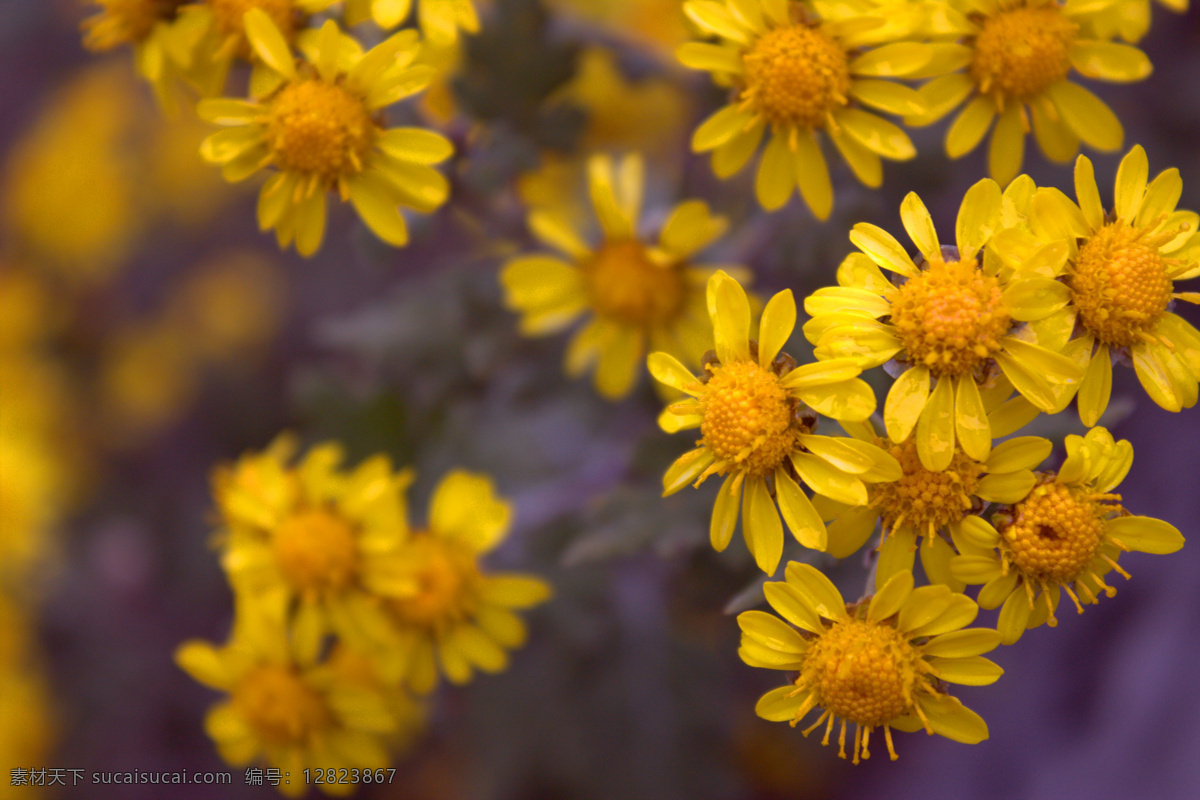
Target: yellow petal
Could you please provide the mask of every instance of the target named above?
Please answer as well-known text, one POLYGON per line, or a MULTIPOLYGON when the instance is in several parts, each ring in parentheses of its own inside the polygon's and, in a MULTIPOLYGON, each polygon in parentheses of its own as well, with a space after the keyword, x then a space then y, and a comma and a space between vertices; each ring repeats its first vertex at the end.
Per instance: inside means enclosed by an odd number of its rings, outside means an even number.
POLYGON ((684 454, 670 466, 663 477, 664 497, 674 494, 686 486, 694 482, 714 461, 715 457, 711 450, 701 447, 684 454))
POLYGON ((1001 567, 999 562, 996 558, 989 556, 961 555, 951 560, 951 570, 954 576, 968 584, 983 584, 1001 575, 1001 567))
POLYGON ((720 73, 739 74, 743 73, 743 63, 738 51, 731 48, 700 42, 689 42, 680 46, 676 51, 676 56, 683 65, 692 69, 703 70, 720 73))
POLYGON ((1125 546, 1136 551, 1154 554, 1169 554, 1180 550, 1184 544, 1184 538, 1179 530, 1165 521, 1143 516, 1128 516, 1115 519, 1105 523, 1104 535, 1109 538, 1118 541, 1125 546))
POLYGON ((789 684, 766 693, 757 702, 755 708, 756 715, 765 720, 782 722, 792 720, 801 706, 807 699, 807 693, 795 694, 795 687, 789 684))
POLYGON ((1001 224, 1001 212, 1002 198, 999 185, 993 180, 985 178, 972 186, 967 190, 956 219, 956 239, 961 259, 970 260, 981 250, 1001 224))
POLYGON ((1078 408, 1081 422, 1088 427, 1096 425, 1108 405, 1111 396, 1112 382, 1112 367, 1107 345, 1101 344, 1091 359, 1079 388, 1078 397, 1078 408))
POLYGON ((1002 676, 1004 671, 1000 666, 989 660, 980 656, 954 659, 932 658, 928 663, 934 670, 937 677, 949 683, 973 686, 981 686, 993 684, 1002 676))
POLYGON ((986 475, 980 480, 975 492, 976 496, 986 501, 1000 503, 1015 503, 1025 498, 1036 483, 1036 478, 1030 470, 1019 470, 1011 473, 999 473, 986 475))
POLYGON ((591 254, 587 246, 560 214, 545 210, 535 210, 530 213, 528 220, 529 227, 534 236, 544 243, 559 250, 575 259, 583 259, 591 254))
POLYGON ((831 557, 839 559, 848 557, 859 550, 875 530, 879 516, 877 510, 867 507, 849 508, 843 512, 827 526, 827 545, 825 550, 831 557))
POLYGON ((997 622, 997 630, 1001 637, 1001 643, 1005 645, 1015 644, 1022 636, 1029 624, 1032 609, 1024 590, 1020 589, 1009 594, 1002 606, 997 622))
POLYGON ((636 221, 618 201, 613 160, 606 155, 593 155, 588 162, 588 187, 593 208, 607 239, 612 240, 622 240, 631 238, 634 233, 634 226, 636 221))
POLYGON ((882 161, 879 155, 871 151, 845 132, 843 128, 829 128, 826 132, 845 161, 851 168, 858 180, 868 187, 877 188, 882 184, 882 161))
POLYGON ((712 322, 717 355, 722 363, 750 360, 749 344, 750 312, 747 296, 738 282, 723 271, 718 270, 710 278, 707 285, 707 309, 712 322))
POLYGON ((824 627, 818 614, 811 606, 803 594, 786 582, 770 581, 764 583, 763 589, 767 602, 786 620, 800 629, 815 633, 823 633, 824 627))
POLYGON ((868 606, 867 617, 868 621, 879 622, 898 613, 913 590, 913 577, 911 572, 900 572, 893 575, 872 597, 868 606))
POLYGON ((833 620, 845 619, 847 615, 843 598, 828 577, 811 565, 793 561, 788 563, 785 572, 786 583, 795 588, 803 601, 823 618, 833 620))
POLYGON ((698 395, 701 385, 697 378, 674 356, 663 352, 654 352, 647 358, 647 366, 652 376, 661 383, 693 396, 698 395))
POLYGON ((995 115, 995 107, 993 101, 985 96, 978 96, 965 106, 948 129, 945 141, 945 149, 950 158, 958 158, 973 150, 979 143, 987 132, 995 115))
POLYGON ((885 537, 879 550, 879 554, 875 569, 875 586, 880 587, 897 574, 912 573, 916 553, 915 541, 910 532, 906 535, 897 532, 893 532, 885 537))
POLYGON ((763 208, 768 211, 774 211, 786 204, 796 184, 796 171, 794 167, 792 155, 788 148, 784 136, 774 134, 768 144, 761 159, 756 179, 756 195, 763 208))
POLYGON ((992 134, 988 152, 989 174, 1002 185, 1007 185, 1018 173, 1023 162, 1025 138, 1025 132, 1020 103, 1011 103, 1000 115, 992 134))
POLYGON ((990 473, 997 474, 1035 468, 1049 457, 1053 447, 1049 440, 1036 436, 1025 436, 1011 439, 996 446, 986 460, 986 467, 990 473))
POLYGON ((1012 281, 1005 290, 1003 295, 1005 303, 1014 319, 1021 321, 1031 321, 1044 318, 1067 305, 1071 300, 1070 291, 1064 283, 1044 277, 1036 277, 1012 281))
POLYGON ((662 228, 660 239, 661 246, 673 254, 682 257, 690 256, 704 249, 723 234, 728 229, 728 218, 710 214, 708 206, 704 201, 690 200, 676 206, 662 228))
POLYGON ((984 628, 975 628, 951 632, 935 637, 921 647, 926 656, 958 658, 976 656, 991 651, 999 645, 999 636, 994 629, 984 628))
POLYGON ((897 622, 897 630, 909 633, 922 628, 937 619, 950 607, 952 593, 947 587, 940 585, 918 587, 911 593, 900 610, 897 622))
POLYGON ((964 453, 977 461, 985 461, 990 453, 992 439, 985 409, 973 376, 969 374, 958 378, 954 414, 956 438, 964 453))
POLYGON ((921 462, 928 470, 941 471, 947 468, 953 458, 955 446, 955 397, 952 378, 944 375, 939 380, 917 422, 916 439, 918 454, 921 462))
POLYGON ((807 650, 808 644, 797 631, 778 617, 763 611, 749 610, 738 615, 737 622, 739 627, 747 637, 769 648, 785 653, 800 654, 807 650))
POLYGON ((923 539, 919 549, 921 562, 928 580, 934 583, 944 585, 956 592, 961 592, 965 587, 965 583, 955 578, 949 566, 950 562, 956 555, 953 547, 943 538, 938 536, 931 539, 923 539))
POLYGON ((848 134, 870 150, 885 158, 900 161, 912 159, 916 154, 916 150, 907 134, 896 125, 874 114, 854 108, 845 108, 835 115, 838 122, 848 134))
POLYGON ((827 544, 827 532, 824 524, 809 498, 781 466, 775 470, 775 487, 780 511, 784 520, 792 534, 800 544, 810 549, 823 551, 827 544))
POLYGON ((295 58, 283 35, 268 14, 260 8, 254 7, 245 13, 243 22, 247 39, 262 62, 290 80, 296 79, 295 58))
POLYGON ((930 393, 929 383, 930 375, 928 368, 917 366, 909 369, 898 378, 891 388, 885 401, 884 419, 888 437, 895 442, 905 441, 917 423, 923 411, 930 393))
POLYGON ((1183 184, 1177 167, 1161 172, 1147 187, 1142 204, 1135 219, 1135 226, 1153 228, 1160 220, 1164 220, 1174 212, 1182 194, 1183 184))
POLYGON ((441 134, 421 128, 409 127, 388 129, 378 134, 376 138, 376 144, 381 150, 395 158, 420 164, 429 165, 440 163, 453 155, 453 144, 441 134))
POLYGON ((1142 80, 1149 76, 1152 71, 1152 65, 1146 54, 1136 47, 1113 42, 1097 41, 1081 41, 1073 44, 1068 51, 1071 63, 1083 76, 1118 83, 1126 83, 1142 80))
POLYGON ((775 572, 782 554, 783 538, 782 526, 775 504, 770 495, 764 480, 758 477, 751 477, 746 480, 746 501, 743 505, 743 514, 742 525, 745 541, 759 568, 769 576, 775 572))
POLYGON ((940 260, 941 256, 940 245, 932 219, 926 207, 915 192, 909 192, 901 203, 901 217, 905 228, 913 242, 928 261, 940 260))
POLYGON ((910 256, 893 236, 877 226, 867 223, 857 223, 850 234, 850 240, 882 268, 910 277, 916 277, 918 271, 910 256))
POLYGON ((858 376, 862 371, 853 359, 832 359, 799 366, 785 374, 780 381, 781 386, 789 390, 801 391, 816 387, 845 382, 858 376))
POLYGON ((1082 86, 1063 80, 1045 89, 1063 120, 1082 141, 1101 151, 1110 152, 1120 148, 1123 141, 1123 129, 1117 117, 1106 104, 1082 86))
POLYGON ((362 220, 380 239, 396 247, 404 247, 408 241, 408 231, 406 222, 399 209, 390 185, 386 180, 371 172, 363 172, 347 180, 351 201, 362 220))
POLYGON ((1076 194, 1079 205, 1089 226, 1093 231, 1101 228, 1104 223, 1105 214, 1095 179, 1093 163, 1085 156, 1080 156, 1076 162, 1074 176, 1076 194))
POLYGON ((826 220, 831 212, 833 203, 833 190, 827 165, 819 145, 810 130, 802 130, 797 133, 795 140, 795 149, 791 156, 794 179, 801 195, 817 219, 826 220))
POLYGON ((1132 347, 1132 356, 1136 374, 1143 388, 1154 402, 1168 411, 1179 412, 1183 407, 1183 396, 1172 377, 1171 373, 1155 348, 1143 344, 1132 347))
POLYGON ((500 574, 486 577, 481 592, 481 598, 488 603, 506 608, 529 608, 545 602, 552 594, 550 586, 542 580, 529 576, 513 574, 500 574))
POLYGON ((845 382, 793 391, 804 403, 821 414, 836 420, 856 422, 865 420, 873 414, 876 408, 876 399, 873 389, 866 382, 856 378, 845 382))
POLYGON ((796 319, 796 307, 792 291, 788 289, 774 295, 763 310, 758 341, 758 362, 764 369, 768 369, 793 332, 796 319))
POLYGON ((731 473, 726 478, 719 490, 715 501, 710 523, 710 541, 714 549, 719 552, 723 551, 729 544, 736 526, 742 497, 742 482, 737 479, 739 473, 731 473))
POLYGON ((1118 168, 1114 189, 1115 201, 1114 209, 1120 219, 1132 222, 1140 209, 1145 194, 1148 175, 1148 162, 1145 150, 1139 145, 1135 145, 1122 160, 1118 168))

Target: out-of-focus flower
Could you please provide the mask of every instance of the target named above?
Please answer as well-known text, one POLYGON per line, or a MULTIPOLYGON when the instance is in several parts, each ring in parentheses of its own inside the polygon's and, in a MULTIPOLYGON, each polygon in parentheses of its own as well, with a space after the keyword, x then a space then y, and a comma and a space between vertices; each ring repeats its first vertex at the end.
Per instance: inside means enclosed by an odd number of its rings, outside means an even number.
POLYGON ((4 215, 13 246, 34 264, 53 269, 74 283, 91 283, 110 277, 121 265, 143 220, 137 204, 133 164, 124 146, 130 120, 136 117, 137 101, 134 84, 123 66, 104 64, 90 67, 61 91, 20 142, 12 150, 7 160, 7 178, 4 194, 4 215))
POLYGON ((590 312, 591 320, 573 337, 566 355, 566 371, 574 377, 596 364, 593 380, 598 392, 612 400, 627 395, 634 385, 648 345, 697 366, 713 340, 706 321, 704 285, 713 270, 693 265, 690 259, 722 235, 728 224, 725 218, 711 215, 705 202, 693 200, 678 204, 664 224, 657 245, 642 242, 636 229, 641 212, 644 166, 640 155, 630 155, 617 164, 607 156, 594 156, 589 162, 588 178, 592 205, 603 232, 603 243, 592 249, 557 209, 539 208, 529 214, 529 227, 542 242, 563 252, 570 260, 544 255, 521 256, 507 262, 500 275, 509 307, 522 313, 521 332, 533 336, 551 334, 571 325, 579 316, 590 312))
POLYGON ((1082 370, 1068 358, 1015 336, 1017 322, 1050 312, 1034 299, 1010 290, 997 262, 980 255, 1001 224, 1002 196, 997 183, 986 178, 967 191, 959 211, 956 228, 957 251, 941 247, 928 210, 914 192, 907 195, 900 208, 903 225, 925 259, 919 268, 893 235, 867 222, 856 224, 849 238, 863 252, 850 255, 838 269, 838 287, 819 289, 805 301, 805 310, 814 317, 804 328, 820 359, 854 358, 865 369, 896 359, 903 369, 885 400, 884 416, 888 437, 893 443, 904 443, 915 430, 918 454, 926 468, 940 472, 952 463, 957 441, 964 452, 977 461, 987 460, 992 440, 988 411, 1009 396, 1013 387, 1038 408, 1051 414, 1057 406, 1053 385, 1078 381, 1082 370), (899 275, 900 279, 885 278, 879 266, 899 275))
MULTIPOLYGON (((1150 0, 1115 0, 1111 3, 1104 4, 1089 13, 1080 13, 1076 17, 1082 28, 1091 33, 1096 39, 1109 40, 1118 37, 1131 44, 1137 44, 1148 32, 1151 22, 1152 5, 1150 0)), ((1161 6, 1177 14, 1186 14, 1189 7, 1189 0, 1157 0, 1161 6)))
POLYGON ((1084 603, 1096 603, 1101 592, 1113 597, 1117 589, 1106 584, 1103 577, 1114 569, 1127 579, 1131 576, 1117 563, 1120 552, 1174 553, 1184 545, 1183 535, 1173 525, 1154 518, 1130 515, 1113 489, 1123 480, 1132 465, 1133 448, 1127 440, 1116 442, 1105 428, 1092 428, 1084 438, 1073 434, 1066 439, 1067 457, 1057 472, 1044 474, 1025 498, 993 516, 995 526, 976 516, 961 525, 960 554, 950 562, 951 571, 960 581, 983 585, 977 598, 981 608, 1001 607, 998 628, 1006 645, 1016 642, 1025 630, 1045 623, 1056 625, 1054 614, 1062 589, 1070 596, 1080 614, 1084 603))
POLYGON ((949 542, 958 542, 960 523, 988 503, 1012 503, 1026 496, 1036 481, 1031 470, 1047 458, 1053 449, 1050 440, 1032 436, 1012 438, 993 448, 985 461, 977 461, 957 447, 950 465, 943 471, 931 471, 921 463, 913 436, 899 445, 876 435, 868 420, 860 425, 847 425, 848 430, 865 441, 882 446, 898 461, 904 473, 898 479, 868 484, 869 503, 864 507, 853 507, 818 497, 817 507, 830 522, 828 529, 829 542, 827 552, 838 558, 845 558, 863 546, 878 521, 882 524, 883 542, 875 569, 881 584, 897 571, 911 570, 919 540, 921 560, 929 579, 961 592, 963 586, 948 570, 949 559, 956 555, 949 542))
POLYGON ((346 25, 356 25, 370 18, 384 30, 390 30, 403 22, 409 15, 414 2, 417 6, 417 18, 423 34, 433 43, 439 45, 453 44, 458 38, 460 28, 467 33, 477 33, 479 29, 479 19, 473 0, 346 0, 345 17, 346 25))
MULTIPOLYGON (((312 654, 291 644, 280 621, 266 614, 239 611, 231 642, 220 648, 198 640, 187 641, 176 651, 176 663, 197 681, 230 696, 209 710, 204 725, 223 759, 232 766, 243 767, 258 761, 292 776, 278 787, 288 797, 305 796, 311 785, 305 770, 385 769, 391 761, 384 740, 399 728, 385 695, 348 676, 334 664, 317 662, 312 654)), ((318 784, 326 794, 345 795, 354 792, 355 785, 325 782, 318 784)))
POLYGON ((799 672, 792 683, 768 692, 759 699, 755 712, 764 719, 797 725, 814 707, 824 709, 805 735, 825 723, 823 744, 828 746, 835 722, 840 719, 839 757, 846 758, 846 723, 854 724, 853 763, 868 758, 870 733, 882 726, 889 756, 897 759, 891 729, 912 732, 923 729, 971 745, 989 738, 986 722, 945 690, 944 684, 987 685, 995 682, 1004 671, 982 655, 1001 643, 997 630, 967 627, 979 613, 975 602, 940 585, 914 588, 911 572, 896 573, 869 599, 849 606, 826 576, 810 565, 790 562, 783 582, 767 582, 763 588, 769 603, 783 619, 763 611, 746 611, 737 618, 743 633, 739 655, 749 666, 799 672))
POLYGON ((204 231, 226 204, 240 193, 223 180, 197 154, 200 144, 211 132, 211 127, 190 113, 185 113, 169 120, 160 115, 151 120, 142 118, 139 133, 147 138, 131 156, 138 160, 138 172, 145 175, 139 198, 140 212, 144 217, 162 219, 196 231, 204 231))
POLYGON ((279 265, 264 255, 251 250, 236 250, 219 254, 195 269, 175 291, 171 307, 166 312, 172 326, 180 330, 185 344, 199 361, 225 364, 252 363, 262 356, 278 331, 285 309, 286 286, 279 265))
POLYGON ((1108 41, 1112 35, 1092 36, 1081 26, 1082 16, 1096 10, 1097 4, 1073 0, 984 0, 972 3, 958 1, 940 9, 942 25, 958 34, 958 45, 942 44, 955 67, 964 70, 934 79, 919 90, 929 110, 905 117, 908 125, 925 125, 936 121, 966 102, 947 132, 945 143, 947 155, 955 159, 975 149, 996 120, 989 147, 989 173, 1003 185, 1017 176, 1023 162, 1026 134, 1031 130, 1047 159, 1064 163, 1077 154, 1081 142, 1106 153, 1122 147, 1123 127, 1111 109, 1090 91, 1068 79, 1073 69, 1085 77, 1119 83, 1141 81, 1153 71, 1149 59, 1137 48, 1108 41))
POLYGON ((886 17, 846 3, 821 4, 819 16, 806 7, 783 0, 687 0, 683 9, 704 34, 720 37, 720 44, 693 42, 679 47, 678 57, 685 66, 711 72, 717 80, 734 86, 734 98, 696 129, 691 145, 695 152, 713 151, 713 170, 722 179, 739 172, 756 151, 769 127, 768 143, 757 168, 756 193, 763 208, 774 211, 786 203, 796 188, 818 220, 827 218, 833 206, 833 187, 817 134, 827 134, 860 181, 874 188, 882 183, 882 158, 907 161, 917 154, 905 131, 862 106, 902 116, 923 113, 925 104, 913 89, 885 79, 904 78, 928 69, 933 55, 932 45, 903 41, 883 45, 877 36, 886 30, 892 39, 902 37, 905 27, 885 27, 886 17))
POLYGON ((549 0, 548 5, 578 15, 584 19, 603 26, 618 36, 636 40, 640 44, 653 45, 666 55, 688 39, 689 33, 686 19, 682 11, 680 0, 549 0))
POLYGON ((197 388, 195 364, 189 353, 189 346, 181 330, 161 320, 145 323, 135 323, 115 332, 106 343, 101 355, 97 390, 99 402, 97 432, 107 445, 123 448, 140 446, 150 435, 158 432, 178 419, 194 398, 197 388))
POLYGON ((724 550, 731 540, 742 507, 742 532, 759 568, 772 575, 782 555, 783 535, 780 514, 797 540, 806 547, 823 551, 827 544, 825 524, 800 486, 805 483, 816 492, 851 505, 867 505, 867 482, 899 479, 901 472, 896 460, 878 446, 855 439, 814 435, 818 413, 859 423, 875 410, 875 397, 869 386, 858 378, 859 368, 852 358, 798 366, 782 349, 794 329, 796 309, 790 289, 775 295, 763 310, 758 341, 750 338, 751 318, 747 295, 733 278, 719 270, 708 281, 707 302, 716 341, 715 358, 708 358, 699 377, 668 353, 656 352, 649 357, 649 370, 658 381, 691 397, 668 407, 660 417, 660 426, 669 433, 700 428, 702 435, 697 448, 681 456, 663 475, 664 497, 692 484, 698 485, 711 475, 727 475, 716 497, 709 534, 715 550, 724 550))
POLYGON ((1059 388, 1058 406, 1065 407, 1077 389, 1080 418, 1086 426, 1097 424, 1111 397, 1113 361, 1131 362, 1146 393, 1161 407, 1176 412, 1196 405, 1200 373, 1200 331, 1170 310, 1176 300, 1200 303, 1200 292, 1175 292, 1174 281, 1200 276, 1200 215, 1175 209, 1183 187, 1178 169, 1168 169, 1149 182, 1146 152, 1137 145, 1122 160, 1115 183, 1115 204, 1108 214, 1102 206, 1091 161, 1082 156, 1076 161, 1075 180, 1078 205, 1056 189, 1040 188, 1031 201, 1029 225, 1011 230, 996 239, 996 250, 1015 271, 1013 290, 1029 298, 1038 297, 1048 314, 1030 324, 1039 343, 1068 355, 1086 368, 1080 384, 1059 388))
POLYGON ((384 598, 383 609, 390 623, 373 657, 385 681, 400 680, 422 695, 436 687, 439 671, 455 684, 471 681, 474 670, 497 672, 508 668, 508 650, 522 646, 527 638, 526 625, 512 610, 536 606, 550 597, 551 587, 536 577, 510 573, 489 574, 480 568, 479 559, 501 543, 510 528, 511 505, 495 495, 492 481, 486 476, 458 470, 448 473, 437 486, 431 499, 427 527, 414 530, 402 519, 398 531, 399 545, 378 557, 371 587, 384 598))
POLYGON ((225 179, 238 182, 271 165, 277 169, 260 192, 258 218, 261 229, 274 228, 281 248, 295 241, 298 252, 307 256, 318 250, 324 235, 326 193, 337 190, 343 201, 351 201, 367 226, 387 243, 401 247, 408 242, 407 225, 398 205, 431 213, 444 203, 449 193, 448 181, 430 165, 443 161, 454 152, 451 143, 439 134, 419 128, 383 128, 378 111, 425 88, 433 75, 430 67, 413 64, 419 50, 416 32, 406 29, 363 54, 332 20, 325 23, 305 61, 297 63, 282 33, 262 9, 252 9, 245 15, 246 34, 261 60, 285 79, 271 95, 257 100, 210 99, 199 103, 200 117, 230 127, 207 138, 200 148, 205 160, 222 165, 225 179))

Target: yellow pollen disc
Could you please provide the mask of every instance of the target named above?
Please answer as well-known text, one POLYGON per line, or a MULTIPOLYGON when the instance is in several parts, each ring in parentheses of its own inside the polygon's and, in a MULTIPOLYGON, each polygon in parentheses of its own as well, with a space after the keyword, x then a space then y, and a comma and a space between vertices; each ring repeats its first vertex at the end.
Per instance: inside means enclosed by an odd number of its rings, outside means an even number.
POLYGON ((128 43, 140 43, 148 37, 157 23, 173 20, 178 8, 185 0, 98 0, 104 10, 82 23, 86 31, 85 46, 94 51, 104 51, 128 43))
POLYGON ((412 595, 390 601, 391 608, 402 621, 424 627, 436 628, 448 623, 461 620, 473 613, 477 605, 478 585, 481 579, 474 555, 456 544, 425 533, 413 535, 404 558, 416 564, 415 576, 417 587, 412 595))
POLYGON ((731 468, 742 470, 752 476, 760 476, 772 473, 796 447, 796 435, 803 432, 793 426, 794 402, 780 384, 775 374, 762 368, 755 361, 725 363, 715 367, 700 399, 703 409, 701 444, 713 452, 719 462, 729 462, 731 468))
POLYGON ((320 593, 335 591, 346 587, 353 579, 358 562, 357 544, 353 530, 344 520, 326 511, 314 510, 292 516, 281 524, 272 538, 273 553, 280 570, 293 587, 303 592, 320 593))
POLYGON ((933 261, 915 277, 888 293, 892 305, 891 322, 904 348, 908 362, 926 366, 936 375, 964 375, 1001 349, 1000 340, 1008 331, 1012 323, 998 280, 983 273, 976 263, 933 261))
POLYGON ((1158 249, 1142 241, 1143 231, 1119 221, 1104 226, 1081 246, 1076 261, 1066 279, 1083 325, 1100 341, 1108 345, 1130 346, 1142 340, 1156 327, 1172 298, 1173 284, 1167 275, 1165 262, 1158 249))
POLYGON ((812 689, 817 702, 835 716, 864 727, 875 727, 889 723, 908 711, 912 704, 912 693, 922 656, 894 627, 851 618, 835 622, 827 632, 814 640, 807 653, 796 686, 812 689))
POLYGON ((1081 576, 1097 553, 1102 541, 1104 522, 1112 513, 1121 510, 1119 505, 1105 504, 1106 496, 1097 497, 1083 490, 1052 482, 1036 486, 1027 498, 1013 507, 1013 522, 1002 531, 1002 548, 1007 558, 1026 577, 1041 584, 1068 583, 1081 576))
POLYGON ((1077 26, 1064 16, 1058 4, 1049 4, 1036 8, 1020 8, 1000 12, 982 21, 982 29, 975 41, 973 60, 969 68, 970 75, 983 92, 1028 101, 1052 84, 1066 77, 1070 70, 1069 51, 1075 40, 1077 26))
POLYGON ((330 725, 332 717, 323 699, 292 670, 278 665, 262 665, 248 673, 233 690, 232 703, 240 715, 265 742, 274 745, 298 744, 305 743, 309 737, 330 725))
POLYGON ((637 241, 628 240, 606 243, 581 265, 587 292, 593 307, 599 314, 638 326, 647 326, 664 323, 677 315, 681 308, 684 297, 684 279, 681 266, 658 266, 648 258, 645 247, 637 241))
POLYGON ((836 107, 846 105, 850 82, 847 54, 844 48, 824 33, 803 25, 793 25, 775 29, 761 36, 743 56, 745 71, 745 87, 742 93, 742 100, 776 127, 824 128, 828 113, 836 107))
POLYGON ((362 99, 350 93, 341 85, 312 78, 287 84, 271 101, 266 136, 275 166, 284 171, 319 176, 327 186, 332 186, 339 178, 357 173, 372 146, 377 128, 362 99))
POLYGON ((972 498, 983 472, 981 465, 957 449, 948 468, 940 473, 927 470, 921 463, 918 455, 915 436, 898 445, 882 442, 901 465, 904 474, 895 482, 870 484, 870 505, 880 510, 885 530, 893 533, 897 527, 912 529, 931 538, 951 523, 963 519, 972 506, 972 498))
POLYGON ((237 45, 237 55, 244 57, 249 56, 250 49, 244 35, 244 17, 246 12, 255 8, 263 10, 289 42, 294 38, 297 20, 293 0, 207 0, 208 5, 212 11, 217 29, 223 38, 233 37, 237 45))

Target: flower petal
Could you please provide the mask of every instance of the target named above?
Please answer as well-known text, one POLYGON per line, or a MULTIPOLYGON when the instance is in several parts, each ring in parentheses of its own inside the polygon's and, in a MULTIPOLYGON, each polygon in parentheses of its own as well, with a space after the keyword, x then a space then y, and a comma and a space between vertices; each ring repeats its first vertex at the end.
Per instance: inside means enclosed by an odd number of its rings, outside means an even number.
MULTIPOLYGON (((919 458, 923 466, 932 471, 941 471, 947 468, 953 459, 955 447, 955 395, 953 389, 953 379, 949 376, 941 376, 934 390, 930 395, 917 423, 916 441, 919 458)), ((967 380, 973 379, 968 375, 967 380)))
POLYGON ((824 551, 827 545, 827 534, 826 527, 811 501, 796 482, 780 467, 775 470, 775 488, 780 512, 791 533, 802 546, 815 550, 824 551))
POLYGON ((735 472, 728 475, 719 490, 714 505, 710 523, 710 543, 716 552, 722 552, 728 545, 737 526, 738 517, 742 496, 742 482, 737 479, 739 474, 735 472))
POLYGON ((904 442, 918 422, 930 393, 930 374, 928 368, 917 366, 909 369, 898 378, 890 389, 885 402, 884 419, 888 437, 894 442, 904 442))
POLYGON ((764 309, 761 317, 758 344, 758 362, 764 369, 768 369, 793 332, 796 319, 796 304, 791 290, 787 289, 774 295, 764 309))
POLYGON ((825 619, 836 620, 845 619, 847 615, 844 601, 840 593, 828 577, 811 565, 793 561, 786 566, 785 575, 787 584, 797 590, 799 598, 825 619))
POLYGON ((1184 544, 1184 538, 1179 530, 1165 521, 1143 516, 1128 516, 1115 519, 1106 523, 1104 531, 1106 537, 1118 541, 1125 546, 1136 551, 1154 554, 1168 554, 1178 551, 1184 544))
POLYGON ((768 575, 774 574, 782 554, 783 538, 782 526, 775 504, 770 495, 765 481, 759 477, 748 477, 746 481, 746 501, 743 505, 742 529, 747 546, 754 558, 758 567, 768 575))

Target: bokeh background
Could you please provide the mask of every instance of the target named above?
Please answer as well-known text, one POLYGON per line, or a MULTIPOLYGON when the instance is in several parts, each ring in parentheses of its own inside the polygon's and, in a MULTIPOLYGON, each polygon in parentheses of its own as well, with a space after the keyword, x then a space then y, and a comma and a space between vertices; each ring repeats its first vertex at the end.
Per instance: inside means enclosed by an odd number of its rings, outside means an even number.
MULTIPOLYGON (((671 56, 686 30, 677 0, 494 0, 481 35, 443 57, 434 89, 399 114, 440 126, 457 143, 451 204, 416 224, 412 247, 389 250, 343 208, 332 216, 324 248, 310 260, 279 251, 254 225, 254 186, 229 187, 196 153, 207 127, 193 118, 164 119, 123 51, 100 57, 83 51, 77 26, 90 10, 76 0, 0 0, 0 408, 5 434, 0 470, 0 505, 0 661, 0 798, 38 797, 38 790, 8 786, 10 765, 106 771, 225 770, 200 724, 215 696, 177 669, 171 655, 184 638, 225 639, 232 600, 212 546, 211 468, 292 429, 306 442, 345 441, 353 462, 378 451, 419 470, 412 506, 419 519, 435 480, 455 465, 490 473, 517 508, 514 532, 490 566, 536 573, 555 584, 556 598, 530 615, 532 638, 505 673, 437 692, 425 737, 397 763, 396 783, 359 796, 435 800, 733 800, 737 798, 1193 798, 1200 794, 1200 541, 1169 557, 1131 556, 1118 595, 992 654, 1007 672, 997 685, 959 692, 990 724, 991 740, 973 747, 913 734, 898 739, 899 762, 878 756, 855 768, 789 727, 756 719, 753 702, 779 678, 739 662, 733 612, 754 605, 761 581, 740 543, 718 556, 707 545, 707 518, 715 485, 660 500, 660 474, 689 442, 657 431, 659 401, 644 375, 633 396, 614 404, 561 374, 564 339, 522 340, 502 303, 496 273, 504 258, 530 246, 523 215, 528 204, 553 203, 586 213, 580 159, 595 149, 645 152, 651 165, 648 208, 661 219, 678 198, 703 197, 735 223, 710 260, 751 265, 761 294, 792 288, 799 297, 832 280, 853 222, 870 221, 897 231, 900 198, 915 189, 947 230, 965 189, 985 173, 983 149, 953 164, 940 152, 945 123, 913 133, 920 157, 886 167, 883 190, 866 190, 835 166, 836 212, 819 224, 798 200, 771 216, 757 210, 748 173, 724 185, 686 148, 692 127, 722 101, 703 74, 686 74, 671 56)), ((1156 6, 1146 48, 1156 73, 1137 86, 1090 85, 1126 123, 1126 143, 1146 146, 1153 173, 1175 165, 1184 177, 1183 207, 1200 209, 1200 8, 1178 17, 1156 6)), ((1129 509, 1168 520, 1192 540, 1200 522, 1200 411, 1168 414, 1145 399, 1130 370, 1118 370, 1109 425, 1135 445, 1135 466, 1121 489, 1129 509)), ((232 787, 60 787, 58 798, 269 798, 272 788, 244 786, 237 769, 232 787)), ((1039 184, 1071 188, 1070 169, 1046 163, 1030 146, 1025 167, 1039 184)), ((847 595, 858 597, 867 570, 857 557, 828 569, 847 595)), ((1120 154, 1092 155, 1106 198, 1120 154)), ((1057 437, 1075 429, 1061 419, 1039 420, 1036 432, 1057 437)), ((790 352, 808 355, 799 335, 790 352)))

